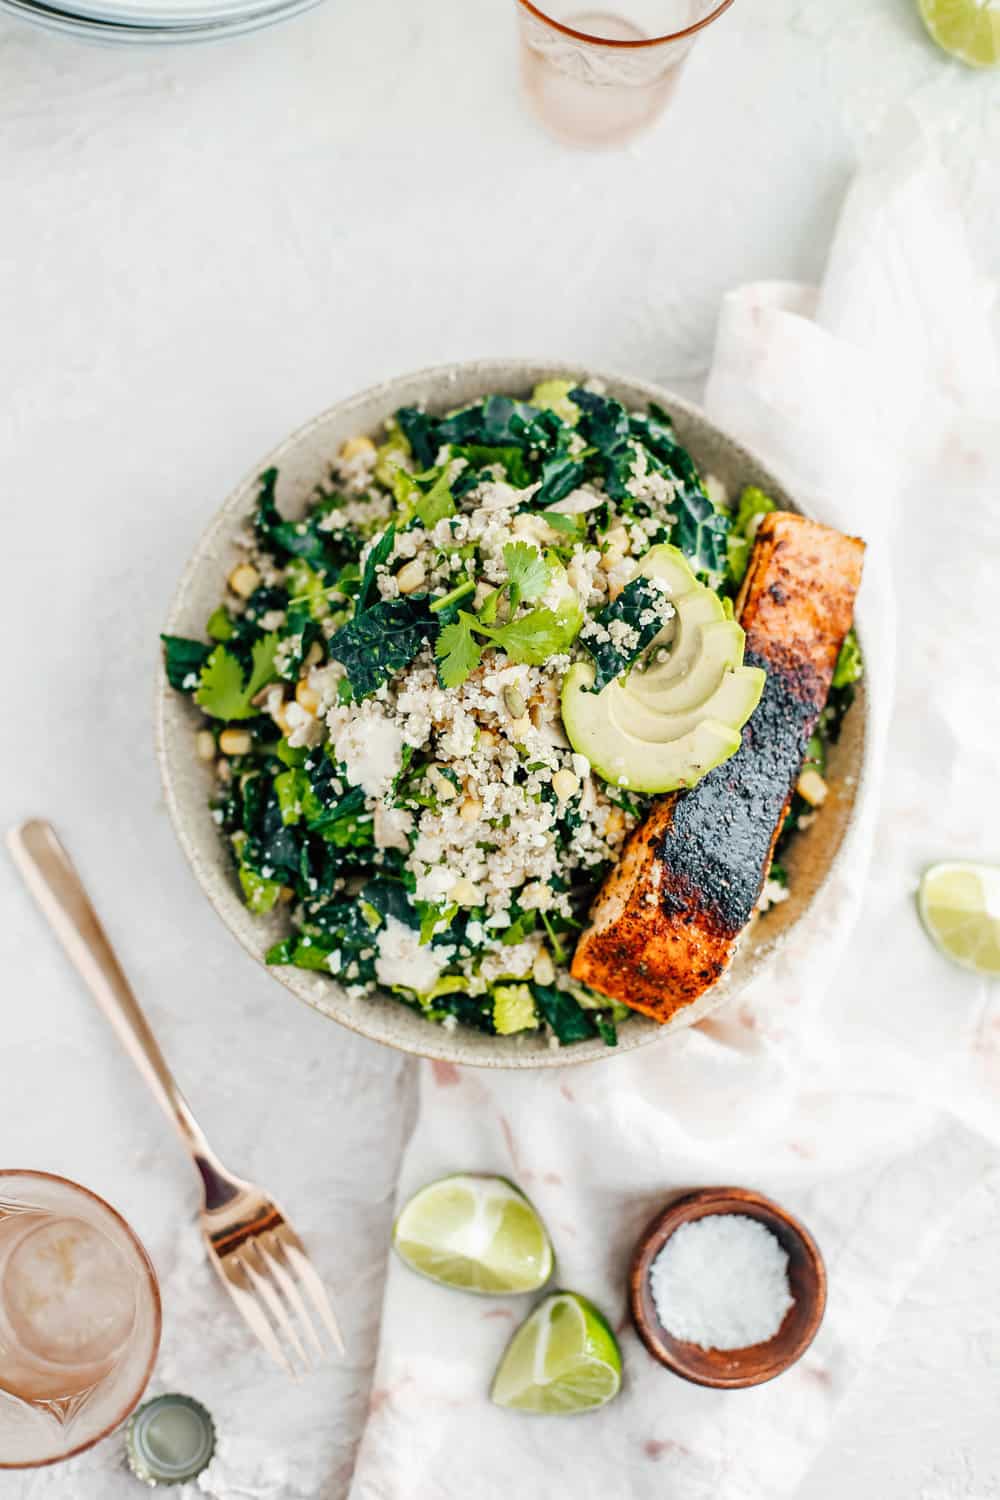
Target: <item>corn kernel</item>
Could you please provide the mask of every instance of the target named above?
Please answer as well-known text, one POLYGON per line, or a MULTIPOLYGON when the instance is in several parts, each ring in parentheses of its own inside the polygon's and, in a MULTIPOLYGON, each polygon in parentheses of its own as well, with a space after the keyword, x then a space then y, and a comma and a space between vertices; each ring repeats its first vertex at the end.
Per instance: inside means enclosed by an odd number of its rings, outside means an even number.
POLYGON ((611 807, 605 825, 605 838, 609 840, 621 838, 626 827, 625 815, 619 807, 611 807))
POLYGON ((532 727, 532 720, 528 714, 525 714, 520 718, 512 720, 506 725, 509 736, 517 742, 521 741, 532 727))
POLYGON ((578 792, 581 784, 579 778, 572 772, 566 769, 561 769, 555 773, 552 779, 552 785, 557 798, 561 802, 566 801, 578 792))
POLYGON ((236 729, 226 729, 219 735, 219 748, 226 756, 241 756, 250 752, 252 745, 252 738, 248 731, 236 729))
POLYGON ((295 691, 295 698, 298 704, 308 713, 314 715, 318 712, 320 704, 319 696, 309 685, 307 679, 303 678, 298 681, 295 691))
POLYGON ((374 442, 368 437, 363 435, 359 435, 346 440, 340 448, 339 456, 342 461, 347 462, 364 454, 374 454, 376 450, 374 442))
POLYGON ((396 580, 401 594, 409 594, 414 592, 426 582, 426 574, 423 562, 418 559, 413 559, 402 567, 396 576, 396 580))
POLYGON ((448 891, 448 901, 464 907, 473 907, 481 904, 483 899, 481 889, 468 879, 460 878, 448 891))
POLYGON ((822 776, 813 767, 802 772, 797 782, 796 789, 801 796, 814 808, 822 806, 828 796, 828 786, 822 776))
POLYGON ((440 768, 435 765, 430 765, 427 772, 428 778, 432 785, 439 800, 443 802, 449 802, 455 800, 458 796, 458 790, 452 780, 443 774, 440 768))
POLYGON ((458 814, 463 821, 475 823, 482 817, 483 803, 477 796, 469 795, 464 798, 458 814))
POLYGON ((196 736, 196 752, 199 759, 206 762, 213 761, 216 756, 216 747, 214 737, 210 730, 201 730, 196 736))
POLYGON ((253 594, 261 581, 259 572, 252 564, 244 562, 236 566, 230 574, 227 581, 229 589, 240 598, 247 599, 253 594))
POLYGON ((556 976, 554 963, 548 952, 543 946, 536 955, 532 969, 532 976, 535 982, 544 986, 549 986, 553 984, 556 976))

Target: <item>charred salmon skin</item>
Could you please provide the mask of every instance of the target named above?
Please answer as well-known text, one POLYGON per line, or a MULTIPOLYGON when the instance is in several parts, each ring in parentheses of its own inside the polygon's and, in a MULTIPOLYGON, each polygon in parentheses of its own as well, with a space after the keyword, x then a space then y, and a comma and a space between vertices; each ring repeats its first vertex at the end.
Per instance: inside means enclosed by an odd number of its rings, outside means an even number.
POLYGON ((864 543, 793 513, 771 512, 761 522, 735 612, 746 634, 745 663, 763 667, 768 675, 760 703, 745 728, 739 751, 690 790, 663 798, 629 838, 619 862, 599 892, 573 958, 572 976, 592 988, 664 1023, 710 988, 729 965, 743 930, 754 914, 808 743, 827 698, 838 655, 851 623, 863 565, 864 543))

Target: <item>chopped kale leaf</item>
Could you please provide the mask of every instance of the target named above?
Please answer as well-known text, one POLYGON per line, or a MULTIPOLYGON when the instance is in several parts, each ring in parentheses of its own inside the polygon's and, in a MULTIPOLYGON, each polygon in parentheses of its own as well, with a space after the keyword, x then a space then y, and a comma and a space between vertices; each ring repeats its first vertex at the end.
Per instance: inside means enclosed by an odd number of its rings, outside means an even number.
POLYGON ((580 640, 593 657, 596 668, 596 677, 591 691, 598 692, 629 669, 651 643, 664 624, 662 612, 665 596, 650 579, 640 576, 628 583, 616 600, 604 607, 595 618, 598 634, 584 633, 580 640), (614 630, 609 640, 598 638, 617 621, 629 628, 628 645, 616 640, 614 630), (643 623, 644 617, 651 613, 653 618, 643 623))
POLYGON ((430 611, 427 595, 412 595, 390 600, 382 600, 359 612, 333 636, 328 645, 329 654, 344 665, 356 701, 368 697, 393 676, 407 667, 426 641, 433 640, 436 634, 436 619, 430 611))
POLYGON ((164 634, 160 637, 164 647, 164 666, 169 683, 176 691, 193 692, 198 686, 202 669, 213 649, 199 641, 164 634))

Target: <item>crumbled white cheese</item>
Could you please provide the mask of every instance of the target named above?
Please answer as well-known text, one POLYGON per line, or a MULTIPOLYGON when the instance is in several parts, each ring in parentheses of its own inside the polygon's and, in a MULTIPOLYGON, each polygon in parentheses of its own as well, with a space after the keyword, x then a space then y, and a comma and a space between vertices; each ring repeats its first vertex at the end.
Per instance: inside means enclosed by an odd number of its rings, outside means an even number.
POLYGON ((390 914, 377 934, 377 956, 375 960, 375 972, 380 983, 387 987, 401 986, 419 993, 425 993, 432 989, 454 950, 446 947, 432 947, 429 943, 421 946, 418 933, 390 914))
POLYGON ((369 699, 360 705, 335 736, 334 749, 337 760, 344 764, 347 780, 353 785, 361 786, 368 796, 384 797, 402 766, 403 735, 399 726, 387 717, 381 703, 369 699))

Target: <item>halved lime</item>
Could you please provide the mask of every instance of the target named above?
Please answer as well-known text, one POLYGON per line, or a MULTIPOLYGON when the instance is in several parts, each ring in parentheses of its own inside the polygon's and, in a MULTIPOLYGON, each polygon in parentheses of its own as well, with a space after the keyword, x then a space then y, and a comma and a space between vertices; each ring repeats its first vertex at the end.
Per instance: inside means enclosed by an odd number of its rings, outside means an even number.
POLYGON ((920 13, 933 39, 945 51, 973 67, 990 67, 1000 62, 1000 5, 994 0, 919 0, 920 13))
POLYGON ((955 962, 984 976, 1000 976, 1000 868, 971 862, 949 862, 935 865, 925 872, 918 893, 919 912, 930 936, 941 951, 955 962))
POLYGON ((552 1273, 553 1255, 547 1232, 530 1202, 512 1184, 499 1177, 457 1174, 431 1183, 413 1196, 398 1215, 392 1241, 399 1256, 416 1272, 447 1286, 476 1293, 498 1295, 526 1293, 540 1289, 552 1273))
POLYGON ((562 1291, 549 1296, 515 1333, 498 1367, 491 1393, 492 1401, 503 1407, 541 1414, 571 1414, 603 1406, 617 1395, 621 1384, 621 1354, 614 1334, 600 1311, 580 1295, 562 1291))

